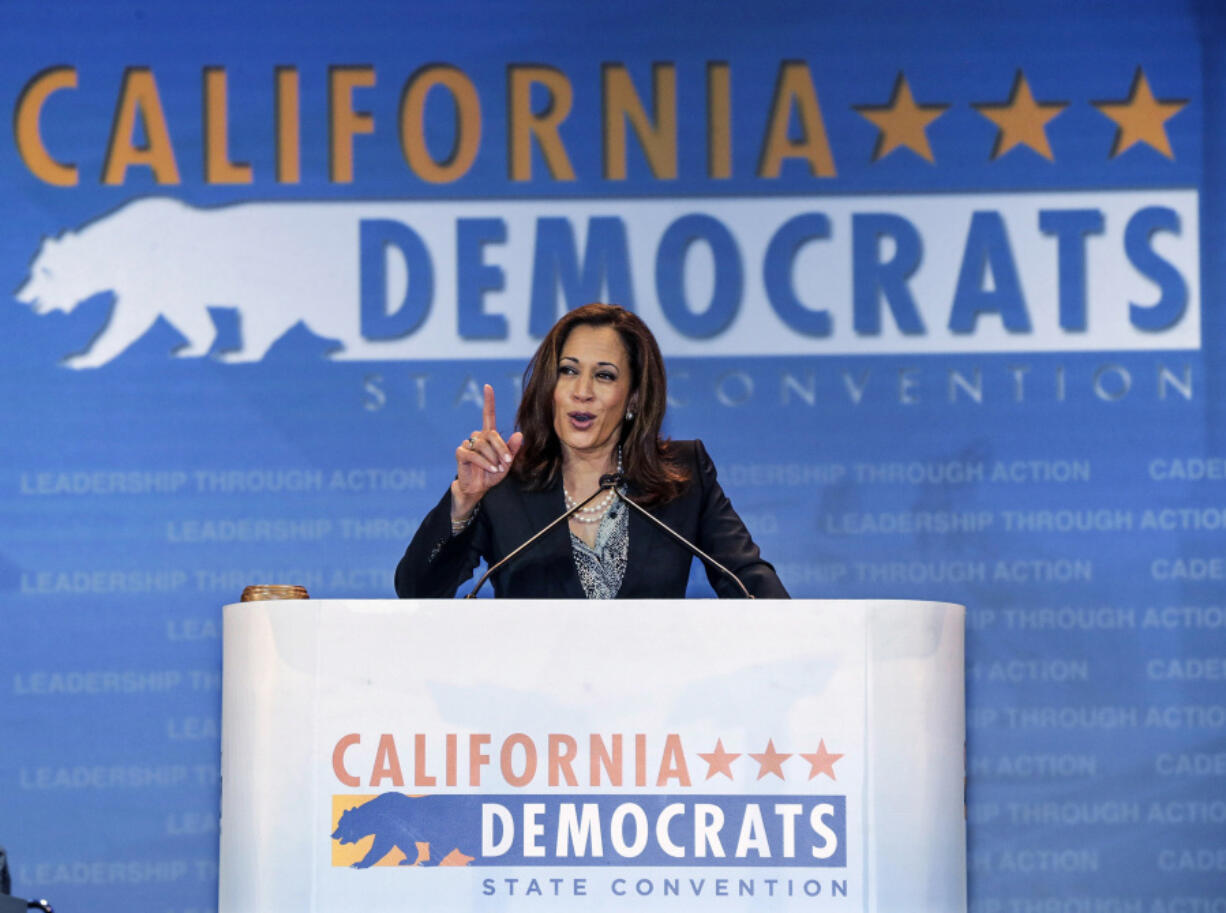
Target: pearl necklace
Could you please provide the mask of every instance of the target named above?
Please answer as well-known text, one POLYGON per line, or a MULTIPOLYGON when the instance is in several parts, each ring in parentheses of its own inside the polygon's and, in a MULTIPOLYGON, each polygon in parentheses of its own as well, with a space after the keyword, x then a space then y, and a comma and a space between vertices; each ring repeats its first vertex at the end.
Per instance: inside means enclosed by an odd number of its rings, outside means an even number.
MULTIPOLYGON (((581 523, 588 524, 599 522, 615 497, 614 489, 610 488, 604 498, 600 499, 595 505, 583 508, 578 511, 570 518, 581 523)), ((563 483, 564 498, 567 509, 573 509, 579 502, 574 499, 563 483)), ((616 472, 620 476, 623 471, 621 449, 619 445, 617 455, 617 467, 616 472)))

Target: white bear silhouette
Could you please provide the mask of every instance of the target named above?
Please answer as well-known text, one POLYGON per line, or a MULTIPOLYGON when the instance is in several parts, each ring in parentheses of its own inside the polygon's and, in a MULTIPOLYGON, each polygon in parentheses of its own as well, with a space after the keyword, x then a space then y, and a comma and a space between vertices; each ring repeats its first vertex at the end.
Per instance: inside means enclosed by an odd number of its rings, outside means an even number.
MULTIPOLYGON (((15 297, 41 315, 54 310, 70 312, 83 300, 108 290, 116 297, 110 320, 86 351, 67 357, 63 363, 74 368, 98 367, 114 359, 164 316, 188 341, 174 353, 178 357, 202 356, 209 351, 217 334, 208 307, 232 307, 240 312, 242 347, 217 354, 227 362, 257 362, 280 336, 300 321, 317 335, 342 341, 345 358, 386 357, 392 347, 403 352, 409 339, 370 342, 361 337, 359 296, 359 220, 373 208, 341 204, 251 203, 213 209, 197 209, 171 198, 150 198, 136 201, 77 230, 44 240, 26 281, 15 297)), ((395 279, 395 256, 389 258, 389 285, 408 280, 402 261, 395 279)))

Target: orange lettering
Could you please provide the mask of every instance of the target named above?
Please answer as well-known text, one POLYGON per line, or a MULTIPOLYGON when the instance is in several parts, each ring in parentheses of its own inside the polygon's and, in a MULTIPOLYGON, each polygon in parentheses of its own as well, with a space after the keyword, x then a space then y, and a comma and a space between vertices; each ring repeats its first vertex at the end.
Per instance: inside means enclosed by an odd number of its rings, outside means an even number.
POLYGON ((62 89, 77 89, 77 71, 71 67, 53 67, 38 74, 24 87, 17 101, 14 123, 17 147, 23 161, 31 172, 42 181, 55 186, 76 186, 79 180, 78 169, 74 164, 61 163, 52 157, 43 143, 41 132, 41 117, 43 106, 51 94, 62 89))
POLYGON ((219 67, 207 67, 204 71, 204 112, 205 182, 211 184, 248 184, 253 182, 253 173, 250 164, 233 162, 229 159, 228 146, 228 88, 226 71, 219 67))
POLYGON ((103 169, 103 184, 119 185, 124 182, 128 168, 135 166, 145 166, 150 168, 157 184, 179 184, 180 178, 154 74, 147 68, 133 67, 125 72, 103 169), (144 146, 136 146, 132 138, 139 116, 147 140, 144 146))
POLYGON ((534 139, 539 145, 552 177, 556 180, 575 180, 575 174, 557 128, 569 114, 573 103, 573 89, 565 74, 553 68, 541 66, 511 66, 509 70, 509 103, 508 124, 510 172, 513 181, 526 181, 532 178, 532 144, 534 139), (543 86, 548 92, 548 103, 539 114, 533 111, 531 96, 533 85, 543 86))
POLYGON ((276 88, 275 97, 277 131, 276 136, 276 176, 279 183, 300 183, 300 120, 299 79, 297 69, 292 67, 277 67, 275 81, 276 88))
POLYGON ((355 88, 367 88, 375 86, 375 70, 371 67, 349 67, 339 66, 331 68, 329 75, 330 179, 335 183, 352 183, 354 174, 353 155, 353 137, 358 134, 371 134, 374 129, 374 117, 368 112, 354 110, 352 93, 355 88))
POLYGON ((524 733, 514 733, 505 740, 501 748, 500 757, 501 770, 503 778, 509 785, 517 787, 526 786, 534 778, 537 764, 537 755, 535 746, 530 737, 524 733), (524 757, 524 771, 518 775, 513 771, 512 756, 514 749, 517 745, 523 747, 524 757))
POLYGON ((410 167, 419 177, 431 183, 448 183, 458 179, 468 172, 476 157, 479 148, 482 129, 480 101, 475 86, 461 70, 448 66, 432 66, 419 71, 410 80, 403 93, 400 110, 400 122, 402 151, 410 167), (425 107, 429 91, 439 86, 449 93, 454 104, 456 129, 454 142, 448 156, 439 162, 431 156, 424 139, 425 107))
POLYGON ((332 754, 332 762, 334 774, 341 783, 350 787, 360 787, 360 778, 350 775, 344 765, 344 753, 349 747, 360 743, 360 736, 356 733, 351 733, 344 736, 337 742, 332 754))
POLYGON ((395 787, 404 787, 404 781, 397 750, 393 736, 389 733, 381 734, 371 774, 370 786, 377 786, 385 779, 390 779, 395 787))
POLYGON ((560 779, 564 778, 567 784, 571 786, 577 786, 578 782, 573 771, 573 762, 577 753, 577 743, 573 737, 563 734, 550 734, 548 741, 549 767, 548 784, 555 787, 560 785, 560 779))
POLYGON ((679 786, 690 787, 691 783, 680 737, 677 733, 671 733, 666 738, 656 785, 661 787, 667 785, 668 780, 673 779, 677 780, 679 786))

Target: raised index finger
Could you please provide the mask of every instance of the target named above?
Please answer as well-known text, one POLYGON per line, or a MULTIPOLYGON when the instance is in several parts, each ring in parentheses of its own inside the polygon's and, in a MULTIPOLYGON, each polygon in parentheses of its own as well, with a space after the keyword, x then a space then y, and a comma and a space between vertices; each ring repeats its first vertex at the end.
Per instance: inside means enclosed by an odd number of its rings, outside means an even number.
POLYGON ((484 387, 483 420, 483 431, 496 431, 495 395, 493 387, 487 383, 484 387))

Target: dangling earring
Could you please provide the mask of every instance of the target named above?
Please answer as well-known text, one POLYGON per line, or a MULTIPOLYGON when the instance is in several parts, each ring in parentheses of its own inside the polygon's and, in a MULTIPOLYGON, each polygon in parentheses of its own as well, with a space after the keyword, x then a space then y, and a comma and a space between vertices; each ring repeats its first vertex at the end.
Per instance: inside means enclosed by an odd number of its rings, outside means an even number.
POLYGON ((630 421, 634 418, 634 413, 628 410, 625 415, 625 421, 630 421))

